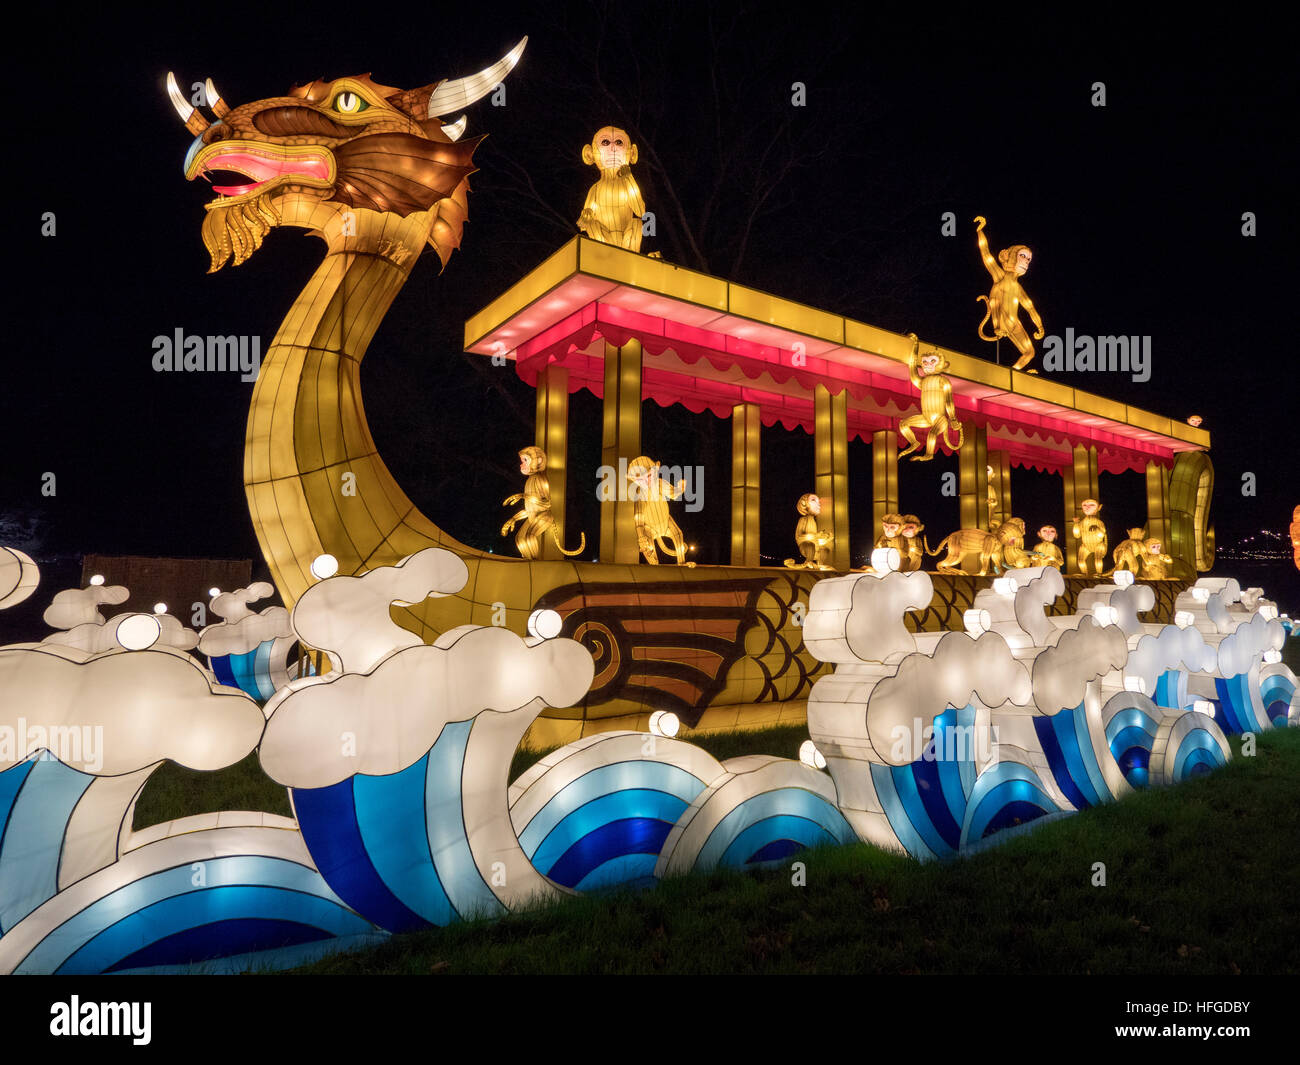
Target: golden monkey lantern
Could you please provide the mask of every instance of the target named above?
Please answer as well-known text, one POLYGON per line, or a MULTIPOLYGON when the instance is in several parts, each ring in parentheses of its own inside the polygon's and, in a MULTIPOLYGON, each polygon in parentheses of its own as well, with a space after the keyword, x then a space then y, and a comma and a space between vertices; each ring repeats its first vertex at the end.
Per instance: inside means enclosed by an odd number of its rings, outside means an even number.
POLYGON ((638 150, 625 131, 612 126, 602 128, 582 150, 582 160, 588 165, 595 165, 601 175, 589 191, 576 227, 594 240, 639 252, 643 233, 644 200, 630 167, 638 161, 638 150))
POLYGON ((1034 564, 1051 566, 1059 570, 1064 568, 1064 556, 1056 542, 1058 531, 1053 525, 1043 525, 1038 531, 1039 540, 1033 547, 1034 564))
POLYGON ((926 461, 934 458, 935 450, 941 438, 950 450, 959 450, 963 442, 962 424, 957 420, 951 384, 943 372, 948 369, 947 360, 936 351, 919 355, 919 341, 915 333, 908 333, 913 345, 908 359, 909 374, 912 385, 919 390, 921 412, 901 421, 898 428, 908 445, 899 456, 910 455, 921 447, 914 430, 922 428, 928 430, 924 454, 914 456, 914 460, 926 461), (957 440, 954 444, 948 434, 950 428, 957 430, 957 440))
POLYGON ((696 564, 685 559, 686 547, 681 529, 669 513, 667 501, 681 497, 685 490, 685 484, 672 485, 660 476, 660 463, 646 456, 638 456, 629 465, 627 474, 635 498, 634 519, 639 548, 646 562, 656 566, 659 562, 656 545, 666 553, 675 556, 677 564, 693 568, 696 564))
POLYGON ((527 475, 524 493, 508 496, 501 505, 511 506, 521 502, 525 505, 502 526, 501 535, 506 536, 518 525, 514 540, 522 558, 529 560, 538 558, 545 535, 550 535, 561 554, 572 557, 585 551, 585 533, 580 533, 580 545, 572 551, 564 549, 551 509, 551 494, 549 480, 545 472, 547 461, 545 452, 540 447, 530 446, 519 451, 521 473, 527 475))
POLYGON ((1077 561, 1080 573, 1085 576, 1094 575, 1101 576, 1104 571, 1108 544, 1106 527, 1098 515, 1102 506, 1096 499, 1084 499, 1080 506, 1083 515, 1075 517, 1073 525, 1073 533, 1078 542, 1077 561))
POLYGON ((1004 337, 1010 339, 1021 355, 1012 368, 1023 369, 1034 358, 1034 347, 1019 317, 1019 309, 1023 307, 1035 324, 1034 339, 1042 339, 1045 334, 1041 318, 1019 282, 1032 261, 1032 251, 1026 245, 1014 245, 1000 251, 996 259, 991 254, 984 232, 986 221, 981 215, 975 218, 979 250, 993 283, 988 295, 976 298, 987 303, 987 311, 978 328, 980 338, 993 343, 1004 337), (992 324, 993 336, 985 335, 984 324, 992 324))
POLYGON ((834 538, 832 533, 818 528, 817 519, 822 511, 822 501, 816 493, 807 493, 798 500, 796 508, 800 517, 796 527, 795 539, 803 560, 787 559, 784 564, 789 568, 805 568, 819 570, 831 570, 829 548, 834 538))

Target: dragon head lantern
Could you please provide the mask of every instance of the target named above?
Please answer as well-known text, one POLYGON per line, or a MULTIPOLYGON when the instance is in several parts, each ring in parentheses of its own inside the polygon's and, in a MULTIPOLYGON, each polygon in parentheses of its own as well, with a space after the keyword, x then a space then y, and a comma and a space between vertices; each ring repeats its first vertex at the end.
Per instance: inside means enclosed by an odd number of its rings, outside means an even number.
POLYGON ((337 227, 345 236, 357 213, 368 211, 407 218, 422 214, 428 219, 427 240, 444 266, 459 242, 467 211, 468 176, 476 170, 470 159, 481 137, 462 141, 467 116, 446 124, 443 120, 492 92, 515 66, 527 43, 526 36, 497 63, 467 78, 440 81, 407 91, 375 83, 368 74, 293 87, 288 94, 230 108, 209 79, 196 92, 215 119, 209 120, 183 96, 173 74, 167 76, 167 93, 194 139, 183 165, 187 180, 204 177, 212 183, 217 197, 207 205, 202 234, 215 272, 232 259, 237 266, 250 257, 273 226, 294 225, 325 235, 337 227))

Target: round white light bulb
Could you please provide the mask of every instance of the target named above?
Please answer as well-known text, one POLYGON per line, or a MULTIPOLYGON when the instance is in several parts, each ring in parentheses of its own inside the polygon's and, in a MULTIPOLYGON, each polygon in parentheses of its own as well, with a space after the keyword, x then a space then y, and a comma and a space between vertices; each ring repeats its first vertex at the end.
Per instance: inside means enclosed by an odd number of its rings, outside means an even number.
POLYGON ((147 649, 157 642, 161 634, 161 626, 155 617, 145 614, 129 614, 119 622, 115 631, 116 642, 125 649, 135 651, 147 649))
POLYGON ((163 602, 158 602, 154 604, 153 610, 155 614, 166 614, 168 609, 167 604, 163 602))
POLYGON ((663 710, 652 713, 649 723, 650 730, 653 734, 670 738, 676 736, 680 727, 680 721, 676 714, 663 710))
POLYGON ((814 742, 810 739, 803 742, 799 750, 799 758, 802 763, 816 769, 825 769, 827 764, 825 758, 817 748, 814 742))
POLYGON ((337 559, 331 554, 326 553, 316 557, 311 564, 310 568, 313 576, 321 580, 327 579, 337 574, 339 567, 337 559))
POLYGON ((899 570, 901 563, 901 557, 899 551, 895 548, 879 548, 872 551, 871 556, 871 566, 877 573, 894 572, 899 570))
POLYGON ((89 584, 92 586, 102 586, 105 582, 105 577, 101 574, 96 574, 90 577, 89 584))
POLYGON ((537 609, 530 614, 527 621, 527 630, 530 635, 546 640, 552 639, 560 635, 563 625, 562 618, 557 611, 550 609, 537 609))

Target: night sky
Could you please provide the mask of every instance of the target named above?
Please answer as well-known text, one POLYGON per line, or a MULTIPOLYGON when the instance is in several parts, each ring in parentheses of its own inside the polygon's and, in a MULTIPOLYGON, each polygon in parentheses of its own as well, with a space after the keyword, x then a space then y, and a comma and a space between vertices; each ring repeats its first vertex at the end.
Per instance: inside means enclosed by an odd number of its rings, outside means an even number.
MULTIPOLYGON (((477 153, 464 243, 443 273, 427 252, 377 334, 362 369, 371 430, 397 480, 432 519, 473 546, 502 550, 500 499, 519 489, 515 450, 532 442, 532 392, 513 375, 461 350, 464 321, 571 237, 593 171, 580 163, 580 148, 602 124, 623 124, 643 150, 636 173, 659 231, 645 246, 672 261, 991 360, 995 350, 975 336, 989 282, 976 251, 973 216, 986 215, 992 248, 1028 243, 1035 257, 1024 283, 1051 333, 1150 335, 1153 373, 1144 384, 1117 373, 1055 374, 1064 382, 1177 419, 1199 413, 1211 434, 1216 483, 1212 516, 1221 550, 1263 528, 1284 532, 1300 496, 1295 457, 1295 62, 1276 26, 1161 28, 1101 20, 1057 25, 1022 6, 1024 23, 901 22, 810 5, 463 5, 350 5, 344 17, 315 4, 241 13, 203 5, 173 6, 164 20, 102 14, 74 21, 55 5, 39 7, 10 74, 8 340, 0 392, 0 542, 23 548, 75 584, 79 552, 249 558, 264 572, 243 497, 243 434, 252 385, 228 374, 155 374, 152 337, 170 333, 260 335, 264 350, 324 248, 300 230, 275 230, 249 262, 211 276, 199 232, 210 190, 180 173, 190 139, 162 90, 169 68, 184 85, 210 75, 232 105, 283 94, 292 84, 371 71, 376 81, 406 89, 486 67, 526 33, 531 43, 507 84, 507 106, 473 105, 467 135, 489 134, 477 153), (41 497, 43 473, 57 474, 57 496, 41 497), (806 107, 791 107, 792 83, 806 84, 806 107), (45 211, 55 212, 57 235, 40 235, 45 211), (956 236, 940 234, 945 211, 957 215, 956 236), (1105 83, 1106 107, 1092 106, 1094 82, 1105 83), (1256 496, 1242 497, 1244 473, 1256 474, 1256 496), (1241 234, 1246 211, 1256 215, 1257 236, 1241 234)), ((646 405, 645 449, 666 463, 706 467, 705 510, 683 522, 705 561, 726 561, 730 440, 725 421, 646 405)), ((771 429, 764 433, 764 554, 775 560, 793 553, 794 500, 812 487, 811 439, 771 429)), ((599 530, 595 498, 578 478, 599 464, 599 402, 585 392, 572 398, 570 529, 599 530)), ((903 505, 925 519, 932 544, 957 525, 956 502, 938 497, 939 463, 904 470, 903 505)), ((1137 473, 1101 481, 1112 546, 1145 517, 1142 477, 1137 473)), ((1058 479, 1017 471, 1012 500, 1031 528, 1062 521, 1058 479)), ((1297 573, 1288 561, 1257 572, 1222 563, 1214 570, 1265 585, 1294 614, 1300 607, 1297 573)), ((868 450, 853 445, 855 557, 871 534, 868 450)), ((37 616, 64 581, 48 578, 29 605, 37 616)))

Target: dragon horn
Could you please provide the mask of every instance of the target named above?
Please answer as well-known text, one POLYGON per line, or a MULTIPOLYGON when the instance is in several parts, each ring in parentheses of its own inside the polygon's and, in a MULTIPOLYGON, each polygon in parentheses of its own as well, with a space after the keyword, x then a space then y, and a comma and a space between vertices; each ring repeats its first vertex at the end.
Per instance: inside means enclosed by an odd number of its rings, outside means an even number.
POLYGON ((435 118, 461 110, 485 96, 509 74, 524 51, 528 39, 525 35, 499 62, 469 77, 442 81, 429 97, 428 106, 428 117, 435 118))
POLYGON ((457 141, 465 131, 468 119, 468 115, 462 115, 456 122, 448 124, 442 125, 442 132, 448 136, 452 141, 457 141))
POLYGON ((205 80, 205 94, 208 106, 219 119, 224 118, 231 110, 216 88, 211 78, 205 80))
POLYGON ((209 127, 210 123, 190 105, 180 91, 174 74, 169 71, 167 75, 166 84, 167 93, 178 114, 188 130, 196 136, 200 134, 209 127))

